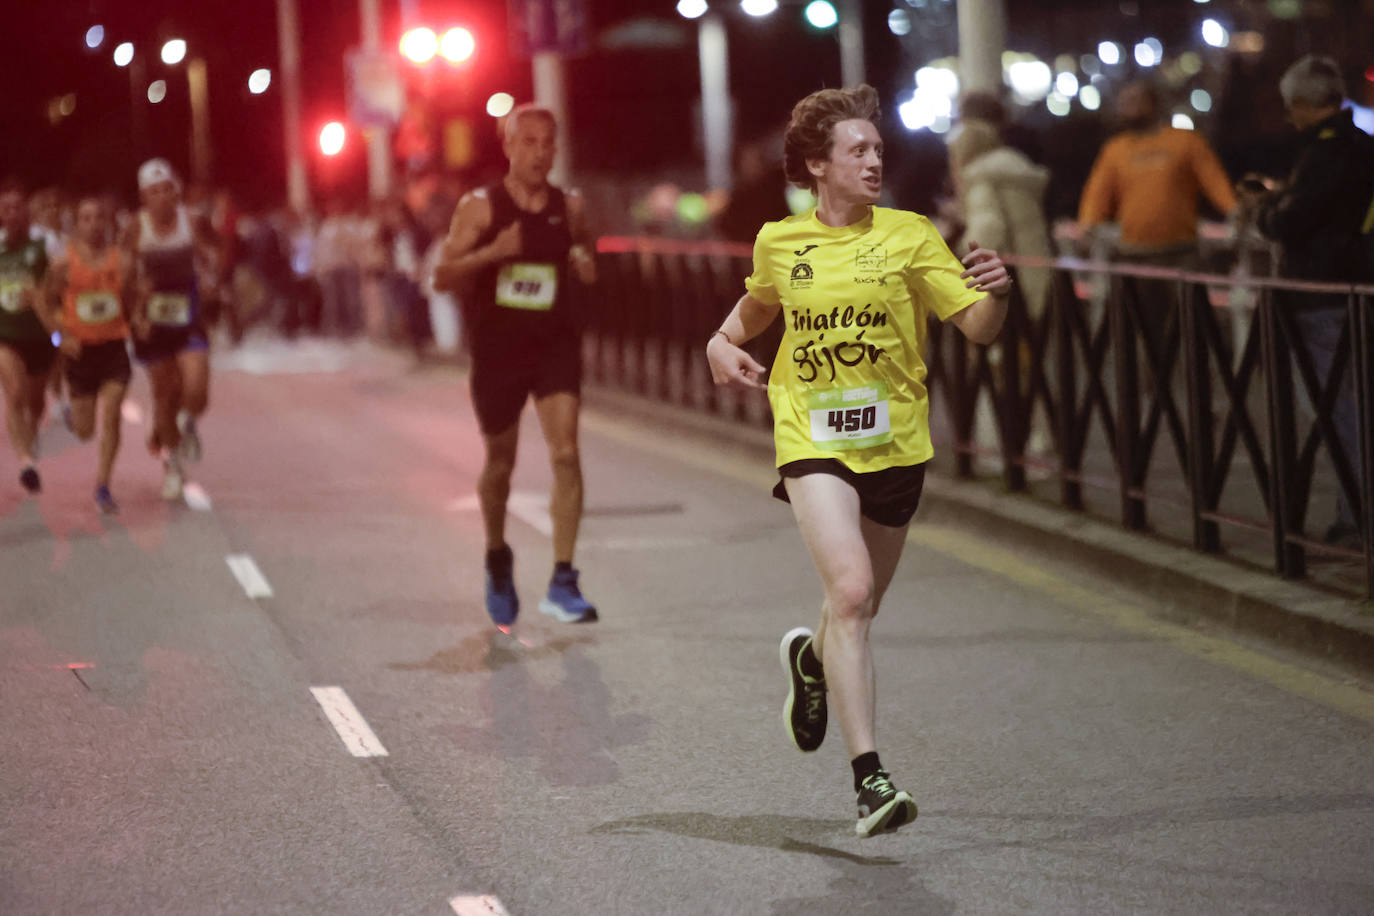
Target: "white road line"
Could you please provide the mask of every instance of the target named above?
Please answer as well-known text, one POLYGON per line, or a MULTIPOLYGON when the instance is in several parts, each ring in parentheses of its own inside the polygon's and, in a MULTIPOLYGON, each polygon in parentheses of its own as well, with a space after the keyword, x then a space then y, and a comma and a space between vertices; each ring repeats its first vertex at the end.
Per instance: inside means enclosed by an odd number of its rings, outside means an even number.
POLYGON ((456 916, 509 916, 508 912, 497 897, 491 895, 480 896, 460 896, 452 898, 449 903, 456 916))
POLYGON ((188 482, 183 485, 183 496, 187 506, 196 511, 210 511, 212 507, 212 502, 208 494, 198 483, 188 482))
POLYGON ((319 703, 328 719, 351 754, 356 757, 370 757, 389 756, 387 751, 343 689, 337 686, 309 688, 319 703))
MULTIPOLYGON (((552 537, 552 522, 548 507, 550 495, 523 491, 512 491, 509 496, 507 506, 507 513, 523 522, 547 537, 552 537)), ((478 498, 474 495, 453 499, 447 506, 449 511, 459 512, 479 510, 480 506, 478 498)))
POLYGON ((232 572, 243 588, 249 598, 268 598, 273 597, 272 588, 250 555, 246 554, 234 554, 226 557, 226 561, 232 572))

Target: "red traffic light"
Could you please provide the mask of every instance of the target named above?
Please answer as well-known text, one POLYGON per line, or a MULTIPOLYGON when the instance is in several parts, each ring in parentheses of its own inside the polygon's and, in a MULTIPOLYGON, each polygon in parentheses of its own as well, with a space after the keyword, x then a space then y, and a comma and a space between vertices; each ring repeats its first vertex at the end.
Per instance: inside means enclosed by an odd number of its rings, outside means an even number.
POLYGON ((336 120, 324 125, 319 136, 320 151, 326 156, 334 156, 339 154, 345 145, 346 133, 344 125, 336 120))

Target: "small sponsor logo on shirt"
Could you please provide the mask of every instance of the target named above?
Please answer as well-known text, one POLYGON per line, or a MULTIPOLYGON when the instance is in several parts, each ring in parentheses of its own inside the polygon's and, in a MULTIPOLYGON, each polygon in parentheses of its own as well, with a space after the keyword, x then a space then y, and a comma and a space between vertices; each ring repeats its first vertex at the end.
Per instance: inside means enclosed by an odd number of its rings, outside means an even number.
POLYGON ((878 275, 876 276, 856 276, 852 279, 856 284, 886 286, 887 282, 887 275, 878 275))
POLYGON ((814 273, 812 266, 808 263, 803 261, 795 264, 791 271, 790 280, 790 285, 792 289, 808 288, 813 285, 814 273))
POLYGON ((862 272, 880 272, 886 269, 887 257, 885 246, 878 244, 859 245, 856 255, 856 269, 862 272))

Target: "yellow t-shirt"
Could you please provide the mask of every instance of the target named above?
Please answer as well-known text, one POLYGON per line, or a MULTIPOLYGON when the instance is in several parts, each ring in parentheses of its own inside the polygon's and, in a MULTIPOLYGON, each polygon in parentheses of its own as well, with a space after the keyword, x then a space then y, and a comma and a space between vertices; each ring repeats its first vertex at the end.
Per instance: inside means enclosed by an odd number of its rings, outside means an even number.
POLYGON ((763 226, 753 248, 753 274, 745 281, 749 293, 760 302, 783 305, 784 335, 770 375, 768 391, 773 412, 777 465, 808 458, 835 458, 858 473, 921 463, 932 458, 924 352, 928 314, 944 320, 985 297, 960 278, 963 267, 927 218, 910 212, 873 206, 865 219, 846 227, 826 227, 813 211, 763 226))

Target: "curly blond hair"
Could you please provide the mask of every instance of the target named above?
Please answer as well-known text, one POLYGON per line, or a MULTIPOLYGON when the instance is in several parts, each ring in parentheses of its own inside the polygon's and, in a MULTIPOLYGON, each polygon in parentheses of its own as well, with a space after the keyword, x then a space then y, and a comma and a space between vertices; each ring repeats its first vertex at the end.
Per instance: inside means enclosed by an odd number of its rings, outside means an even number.
POLYGON ((871 85, 862 84, 853 88, 820 90, 805 97, 794 106, 784 137, 784 170, 786 178, 793 184, 816 191, 816 181, 806 166, 807 159, 829 159, 833 146, 833 128, 844 120, 864 120, 877 124, 880 116, 878 93, 871 85))

